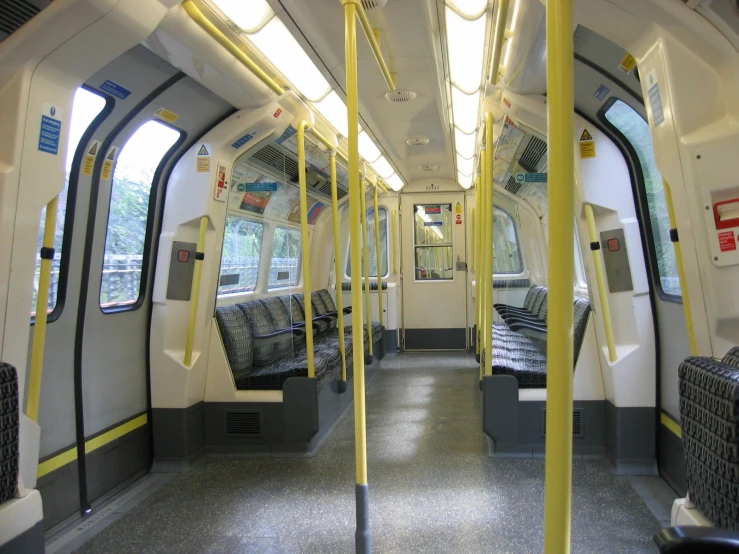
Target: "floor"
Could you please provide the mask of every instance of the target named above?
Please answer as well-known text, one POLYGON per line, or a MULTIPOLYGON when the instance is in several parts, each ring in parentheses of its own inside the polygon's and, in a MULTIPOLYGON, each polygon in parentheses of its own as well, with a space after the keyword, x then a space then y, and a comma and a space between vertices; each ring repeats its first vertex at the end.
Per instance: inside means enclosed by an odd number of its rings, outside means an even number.
MULTIPOLYGON (((367 390, 368 455, 373 551, 382 553, 435 552, 541 552, 543 548, 543 493, 544 464, 543 460, 499 460, 486 457, 481 429, 477 366, 473 358, 462 354, 408 354, 384 358, 380 374, 367 390)), ((354 552, 354 420, 351 412, 338 425, 318 455, 312 458, 261 459, 257 458, 208 459, 190 472, 174 476, 76 550, 80 553, 181 552, 229 553, 234 552, 354 552)), ((661 524, 628 478, 610 475, 599 462, 576 462, 573 467, 572 552, 655 552, 650 540, 661 524)), ((638 482, 642 489, 649 489, 649 482, 638 482)))

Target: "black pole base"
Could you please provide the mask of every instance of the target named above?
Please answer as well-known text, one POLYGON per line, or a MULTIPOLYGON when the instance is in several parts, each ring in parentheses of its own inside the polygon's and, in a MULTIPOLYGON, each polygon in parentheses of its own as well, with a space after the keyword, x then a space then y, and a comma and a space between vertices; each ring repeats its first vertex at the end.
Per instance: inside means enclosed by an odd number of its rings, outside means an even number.
POLYGON ((368 366, 372 364, 373 362, 373 355, 368 354, 370 353, 365 353, 365 357, 364 360, 365 366, 368 366))
POLYGON ((480 354, 478 353, 475 354, 475 358, 478 364, 479 362, 480 364, 480 354))
POLYGON ((355 536, 355 548, 357 554, 368 554, 372 552, 371 537, 369 519, 369 488, 367 484, 361 485, 355 485, 356 495, 356 518, 357 524, 355 536))
POLYGON ((341 381, 340 379, 337 384, 337 392, 340 394, 345 393, 347 390, 348 386, 346 381, 341 381))

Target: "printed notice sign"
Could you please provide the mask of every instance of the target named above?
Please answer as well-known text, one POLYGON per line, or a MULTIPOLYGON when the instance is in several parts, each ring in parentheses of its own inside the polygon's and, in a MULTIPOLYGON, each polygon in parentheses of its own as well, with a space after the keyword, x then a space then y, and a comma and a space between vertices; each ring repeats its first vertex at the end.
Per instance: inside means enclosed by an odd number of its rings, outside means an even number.
POLYGON ((38 146, 39 151, 55 155, 57 155, 61 133, 62 122, 60 118, 60 114, 55 106, 49 103, 44 103, 43 105, 38 146))

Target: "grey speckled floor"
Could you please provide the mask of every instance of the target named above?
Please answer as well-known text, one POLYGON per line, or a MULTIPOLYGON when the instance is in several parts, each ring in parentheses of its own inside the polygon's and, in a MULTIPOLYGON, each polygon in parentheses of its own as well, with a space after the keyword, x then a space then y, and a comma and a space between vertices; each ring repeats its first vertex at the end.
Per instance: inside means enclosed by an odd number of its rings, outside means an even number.
MULTIPOLYGON (((480 398, 474 359, 462 354, 414 354, 385 358, 382 371, 367 391, 368 459, 371 502, 371 522, 374 551, 382 553, 435 552, 541 552, 543 543, 543 460, 496 460, 485 457, 480 418, 480 398)), ((354 465, 353 418, 350 413, 339 425, 317 457, 306 459, 214 459, 174 479, 83 546, 76 552, 127 553, 133 552, 212 553, 251 552, 353 552, 354 514, 354 465)), ((651 537, 661 526, 625 478, 612 476, 598 462, 579 462, 574 465, 572 552, 622 553, 653 552, 651 537)))

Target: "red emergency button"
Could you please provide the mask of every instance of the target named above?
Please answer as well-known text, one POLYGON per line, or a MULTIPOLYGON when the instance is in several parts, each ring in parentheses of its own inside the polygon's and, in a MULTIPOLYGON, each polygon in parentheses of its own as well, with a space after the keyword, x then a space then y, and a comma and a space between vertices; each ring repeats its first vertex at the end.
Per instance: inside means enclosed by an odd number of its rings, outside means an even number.
POLYGON ((186 250, 179 250, 178 253, 178 262, 185 263, 189 262, 190 254, 190 252, 186 250))
POLYGON ((619 240, 615 238, 614 238, 607 240, 608 250, 610 252, 616 252, 620 249, 619 240))

